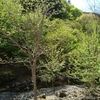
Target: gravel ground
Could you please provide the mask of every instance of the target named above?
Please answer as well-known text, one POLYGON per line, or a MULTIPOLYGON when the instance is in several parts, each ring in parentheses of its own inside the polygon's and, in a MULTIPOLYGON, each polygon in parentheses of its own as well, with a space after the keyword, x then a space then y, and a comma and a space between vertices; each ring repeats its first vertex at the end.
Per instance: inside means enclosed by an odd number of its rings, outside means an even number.
MULTIPOLYGON (((72 86, 64 85, 66 86, 61 86, 53 88, 44 88, 40 89, 37 91, 38 95, 43 94, 47 95, 46 96, 46 99, 44 99, 45 100, 82 100, 82 98, 84 98, 86 94, 85 88, 84 88, 81 86, 72 86), (66 95, 68 96, 61 98, 56 96, 55 93, 56 93, 61 90, 66 91, 66 95)), ((32 99, 34 95, 33 91, 29 91, 29 92, 20 93, 10 92, 4 92, 0 93, 0 100, 34 100, 32 99)), ((38 99, 39 100, 43 100, 43 99, 38 99)))

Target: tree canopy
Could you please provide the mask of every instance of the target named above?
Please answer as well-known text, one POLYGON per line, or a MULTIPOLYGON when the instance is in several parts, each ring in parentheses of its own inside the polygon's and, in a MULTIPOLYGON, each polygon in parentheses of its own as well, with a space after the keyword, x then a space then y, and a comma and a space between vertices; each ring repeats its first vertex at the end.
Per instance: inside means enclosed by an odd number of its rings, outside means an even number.
POLYGON ((80 81, 84 82, 92 87, 96 85, 98 86, 99 81, 96 80, 97 78, 100 79, 100 75, 99 77, 100 71, 100 63, 99 59, 100 53, 100 39, 99 41, 100 33, 100 27, 99 20, 100 22, 99 16, 95 16, 94 14, 83 14, 82 11, 74 7, 73 5, 69 4, 64 0, 10 0, 1 0, 0 3, 0 62, 4 62, 5 63, 13 60, 17 62, 19 57, 21 61, 27 61, 26 66, 31 69, 32 73, 32 80, 34 84, 34 91, 35 99, 33 100, 36 100, 36 78, 38 77, 42 79, 47 79, 50 81, 55 81, 56 76, 62 75, 60 76, 62 76, 78 78, 80 81), (62 72, 63 68, 65 70, 62 72))

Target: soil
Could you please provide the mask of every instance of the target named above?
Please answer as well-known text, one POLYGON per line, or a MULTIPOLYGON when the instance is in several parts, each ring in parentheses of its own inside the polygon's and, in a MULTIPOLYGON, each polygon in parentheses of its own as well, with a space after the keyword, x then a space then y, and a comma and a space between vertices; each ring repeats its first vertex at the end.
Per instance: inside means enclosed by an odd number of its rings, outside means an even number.
MULTIPOLYGON (((20 64, 16 65, 18 64, 14 65, 0 65, 0 92, 7 91, 12 91, 17 92, 15 91, 19 92, 20 90, 20 92, 32 90, 33 89, 33 85, 31 79, 31 70, 25 66, 24 66, 20 64)), ((77 79, 70 78, 66 77, 58 76, 53 84, 51 83, 53 82, 49 82, 41 80, 38 78, 37 79, 37 87, 38 89, 42 88, 46 88, 58 86, 67 85, 79 84, 81 83, 77 81, 77 79)))
POLYGON ((20 65, 0 65, 0 92, 9 90, 9 87, 15 83, 20 82, 22 82, 26 80, 26 79, 31 77, 31 70, 28 68, 24 66, 20 65))

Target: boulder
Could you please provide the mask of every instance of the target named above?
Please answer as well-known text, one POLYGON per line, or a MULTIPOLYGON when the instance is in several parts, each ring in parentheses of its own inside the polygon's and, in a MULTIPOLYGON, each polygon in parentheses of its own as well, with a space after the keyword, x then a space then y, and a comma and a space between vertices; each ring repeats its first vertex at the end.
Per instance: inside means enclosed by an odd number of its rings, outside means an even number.
POLYGON ((57 97, 61 97, 62 98, 67 96, 67 95, 66 91, 62 90, 57 91, 55 94, 57 97))
POLYGON ((37 96, 37 99, 40 100, 46 100, 46 95, 45 94, 41 94, 37 96))
POLYGON ((85 97, 87 93, 88 92, 84 89, 86 88, 81 88, 77 86, 71 86, 65 89, 61 90, 60 90, 55 93, 56 96, 60 98, 65 98, 62 100, 82 100, 84 97, 85 99, 85 97))

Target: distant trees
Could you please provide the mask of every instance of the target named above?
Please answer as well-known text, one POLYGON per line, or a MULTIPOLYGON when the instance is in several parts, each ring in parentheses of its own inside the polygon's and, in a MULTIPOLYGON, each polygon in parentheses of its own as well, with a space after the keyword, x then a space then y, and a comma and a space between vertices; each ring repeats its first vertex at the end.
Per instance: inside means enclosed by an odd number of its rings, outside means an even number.
POLYGON ((94 15, 95 14, 84 14, 78 18, 77 19, 76 21, 80 23, 82 26, 82 31, 80 35, 79 33, 79 41, 77 46, 73 51, 69 53, 69 60, 70 64, 74 65, 74 67, 72 69, 72 74, 73 76, 78 78, 84 82, 86 83, 89 88, 96 88, 99 86, 96 84, 100 83, 100 76, 99 78, 100 70, 100 61, 99 63, 100 59, 99 61, 100 51, 99 52, 100 44, 100 39, 99 41, 100 34, 100 30, 99 32, 100 28, 99 21, 100 21, 99 17, 94 15))
POLYGON ((67 2, 65 0, 21 0, 21 5, 22 3, 24 10, 23 8, 23 13, 28 12, 26 11, 30 12, 28 11, 34 11, 34 8, 35 10, 37 3, 39 6, 40 4, 42 8, 42 1, 44 2, 44 6, 46 6, 48 3, 48 8, 50 8, 47 13, 47 16, 52 16, 52 18, 63 18, 64 17, 63 14, 65 13, 64 8, 65 10, 65 6, 64 6, 67 2), (52 9, 51 7, 53 3, 53 5, 52 9), (53 15, 51 15, 51 14, 52 14, 53 15))
MULTIPOLYGON (((72 5, 66 2, 68 1, 65 0, 43 0, 45 5, 47 5, 47 2, 49 4, 49 8, 50 8, 47 13, 47 17, 48 15, 51 16, 53 18, 54 18, 67 19, 65 18, 72 20, 76 19, 78 17, 82 14, 82 11, 76 8, 72 5), (55 5, 51 8, 52 3, 55 5)), ((42 3, 42 0, 35 0, 37 1, 33 0, 21 0, 21 5, 22 3, 24 10, 23 8, 23 13, 27 12, 28 11, 34 11, 34 9, 36 5, 37 4, 42 5, 41 1, 42 3)))
POLYGON ((75 8, 75 7, 71 5, 70 11, 72 16, 72 20, 73 18, 74 20, 78 17, 82 15, 82 11, 77 8, 75 8))
POLYGON ((56 48, 62 48, 63 50, 63 52, 67 53, 74 49, 78 41, 78 37, 76 36, 79 34, 79 30, 75 29, 72 28, 77 25, 75 24, 74 26, 73 23, 68 21, 64 21, 60 19, 61 20, 58 19, 56 19, 51 22, 52 24, 51 28, 49 25, 49 28, 53 30, 48 30, 50 31, 45 35, 44 39, 46 42, 47 43, 51 45, 52 44, 53 45, 57 45, 58 47, 56 48), (71 25, 72 23, 72 27, 71 25))
POLYGON ((52 21, 51 22, 52 25, 48 25, 48 29, 46 34, 45 35, 43 40, 46 47, 47 48, 46 51, 44 60, 40 60, 40 65, 42 69, 42 67, 46 70, 42 70, 40 71, 41 75, 40 77, 43 79, 47 80, 48 81, 55 81, 55 77, 59 76, 60 74, 61 76, 65 75, 64 73, 66 73, 66 75, 70 74, 66 72, 70 71, 69 70, 65 70, 63 74, 63 72, 60 71, 67 66, 64 66, 69 63, 67 63, 68 59, 68 53, 72 51, 76 48, 78 42, 78 38, 77 36, 79 33, 80 32, 76 29, 74 29, 70 26, 69 25, 70 24, 71 24, 71 21, 70 23, 69 22, 69 21, 64 22, 64 21, 60 19, 56 19, 52 21), (68 23, 67 25, 68 22, 69 24, 68 23))
POLYGON ((83 14, 82 16, 78 17, 76 21, 80 23, 82 26, 82 28, 83 32, 87 32, 88 34, 92 34, 94 31, 98 33, 100 33, 99 29, 100 31, 100 26, 99 22, 100 22, 99 16, 97 16, 94 14, 83 14))

